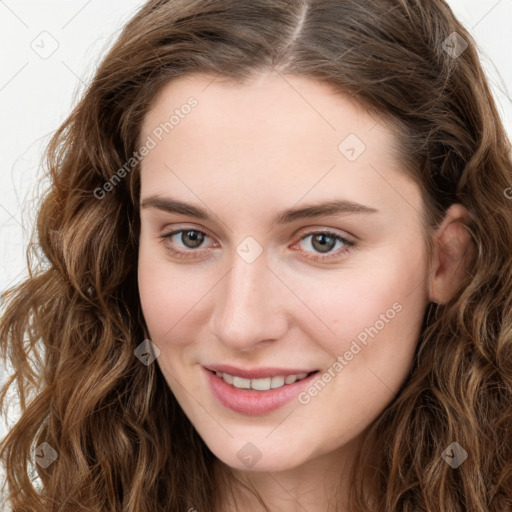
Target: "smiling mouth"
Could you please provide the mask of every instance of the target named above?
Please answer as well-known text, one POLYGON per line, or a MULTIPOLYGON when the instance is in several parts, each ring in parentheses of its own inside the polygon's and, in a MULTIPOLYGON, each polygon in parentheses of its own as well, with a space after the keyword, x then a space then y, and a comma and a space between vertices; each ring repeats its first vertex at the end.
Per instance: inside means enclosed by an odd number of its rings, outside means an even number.
POLYGON ((228 384, 238 389, 261 391, 268 391, 272 389, 276 389, 287 386, 304 379, 318 372, 320 370, 316 370, 308 373, 303 373, 292 375, 268 377, 265 378, 249 379, 231 375, 225 372, 219 372, 211 370, 207 370, 209 371, 218 377, 222 379, 228 384))

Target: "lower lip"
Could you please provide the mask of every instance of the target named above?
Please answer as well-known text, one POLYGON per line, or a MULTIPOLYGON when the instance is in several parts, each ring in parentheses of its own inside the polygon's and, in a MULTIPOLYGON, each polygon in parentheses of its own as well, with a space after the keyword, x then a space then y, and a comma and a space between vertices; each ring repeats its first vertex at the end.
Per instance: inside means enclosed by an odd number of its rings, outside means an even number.
POLYGON ((276 410, 297 397, 302 390, 309 385, 317 373, 312 374, 305 378, 292 384, 286 384, 282 387, 265 391, 260 391, 237 388, 225 382, 223 378, 217 376, 210 371, 203 368, 207 375, 208 383, 212 392, 221 404, 227 408, 236 412, 251 416, 262 415, 276 410))

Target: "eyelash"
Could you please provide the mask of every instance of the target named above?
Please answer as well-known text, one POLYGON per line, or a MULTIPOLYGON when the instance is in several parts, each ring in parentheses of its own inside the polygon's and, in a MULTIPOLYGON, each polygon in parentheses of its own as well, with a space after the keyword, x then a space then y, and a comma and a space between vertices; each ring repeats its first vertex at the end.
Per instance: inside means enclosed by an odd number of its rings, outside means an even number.
MULTIPOLYGON (((323 234, 343 243, 345 247, 333 253, 325 255, 320 254, 320 257, 311 258, 306 256, 307 259, 323 262, 334 259, 346 254, 352 250, 357 246, 356 242, 347 239, 336 233, 326 230, 322 230, 316 231, 309 232, 300 238, 299 243, 305 239, 313 235, 323 234)), ((202 234, 208 237, 206 233, 198 229, 184 228, 176 230, 164 235, 160 236, 161 243, 164 243, 173 236, 185 232, 190 231, 202 234)), ((198 252, 198 250, 190 249, 187 251, 179 250, 166 246, 166 250, 178 258, 192 258, 196 256, 185 255, 188 253, 198 252)))

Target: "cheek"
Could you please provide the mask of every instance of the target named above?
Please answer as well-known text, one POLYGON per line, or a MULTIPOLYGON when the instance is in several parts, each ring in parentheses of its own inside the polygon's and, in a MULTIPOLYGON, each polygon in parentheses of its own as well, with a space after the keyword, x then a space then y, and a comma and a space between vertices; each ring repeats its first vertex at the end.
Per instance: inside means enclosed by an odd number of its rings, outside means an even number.
POLYGON ((362 272, 354 270, 337 276, 318 288, 304 287, 301 292, 304 302, 315 315, 307 314, 308 322, 303 322, 303 328, 309 331, 311 339, 316 339, 333 358, 343 354, 347 351, 358 351, 358 344, 362 349, 358 357, 362 362, 367 358, 381 358, 388 361, 390 352, 409 354, 416 344, 419 335, 426 303, 422 286, 425 269, 420 255, 406 259, 394 254, 387 258, 381 255, 375 259, 379 262, 370 263, 364 268, 373 268, 372 272, 362 272), (372 350, 365 350, 373 344, 372 350))
POLYGON ((153 257, 142 246, 139 253, 138 274, 138 283, 141 306, 145 320, 153 340, 162 344, 167 344, 172 340, 172 344, 179 344, 180 337, 191 339, 194 332, 189 329, 198 329, 205 320, 202 316, 202 309, 205 297, 210 289, 215 285, 215 279, 210 285, 208 279, 209 273, 201 273, 193 269, 193 265, 180 265, 178 269, 176 265, 167 261, 164 256, 153 257))
MULTIPOLYGON (((180 280, 170 273, 170 267, 163 262, 161 257, 157 257, 148 250, 146 245, 140 244, 138 267, 138 284, 141 306, 146 323, 150 331, 151 337, 154 341, 162 341, 176 322, 184 305, 184 301, 178 299, 186 294, 188 289, 181 290, 180 280)), ((154 250, 161 251, 160 247, 154 250)))
POLYGON ((150 259, 146 258, 142 253, 139 257, 138 274, 138 281, 139 295, 144 318, 151 334, 151 338, 161 338, 164 332, 164 327, 170 328, 168 322, 163 320, 168 318, 168 313, 174 309, 169 309, 168 299, 170 295, 163 293, 164 289, 162 286, 162 277, 157 265, 152 263, 150 259))

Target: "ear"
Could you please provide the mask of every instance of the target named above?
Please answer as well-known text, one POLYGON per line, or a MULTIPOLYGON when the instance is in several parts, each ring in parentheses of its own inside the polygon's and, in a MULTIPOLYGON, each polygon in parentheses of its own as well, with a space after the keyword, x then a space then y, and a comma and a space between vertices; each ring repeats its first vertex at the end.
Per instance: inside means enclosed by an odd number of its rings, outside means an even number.
POLYGON ((447 211, 444 219, 434 235, 434 245, 432 263, 429 273, 429 298, 431 302, 443 304, 449 301, 457 290, 461 282, 467 275, 467 269, 473 257, 475 250, 471 237, 466 227, 472 219, 471 213, 463 205, 455 203, 447 211))

